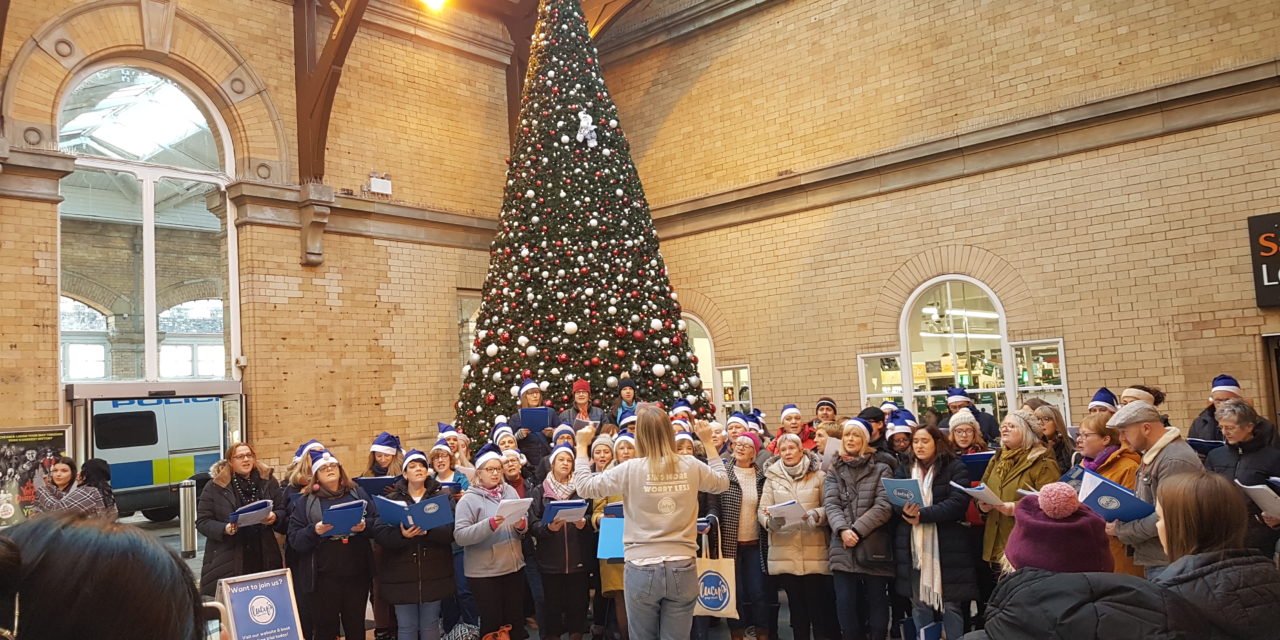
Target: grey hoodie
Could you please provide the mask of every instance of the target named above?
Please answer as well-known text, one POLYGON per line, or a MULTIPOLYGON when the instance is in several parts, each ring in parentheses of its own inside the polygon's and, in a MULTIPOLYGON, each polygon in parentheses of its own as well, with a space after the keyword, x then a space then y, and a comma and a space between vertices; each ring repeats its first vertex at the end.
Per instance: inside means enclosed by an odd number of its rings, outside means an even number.
POLYGON ((666 477, 650 478, 647 458, 634 458, 600 473, 591 473, 589 459, 577 458, 575 462, 575 483, 579 495, 584 498, 601 499, 620 494, 624 496, 624 556, 627 562, 665 557, 693 557, 696 553, 696 521, 698 514, 698 491, 720 494, 729 487, 729 479, 722 459, 713 455, 707 465, 690 455, 681 455, 675 472, 666 477))
POLYGON ((456 505, 454 541, 464 549, 464 575, 470 578, 498 577, 522 570, 525 564, 522 543, 523 532, 515 530, 515 522, 506 522, 496 530, 491 529, 489 519, 496 515, 500 501, 520 498, 515 490, 504 481, 500 498, 495 499, 477 485, 470 486, 456 505))

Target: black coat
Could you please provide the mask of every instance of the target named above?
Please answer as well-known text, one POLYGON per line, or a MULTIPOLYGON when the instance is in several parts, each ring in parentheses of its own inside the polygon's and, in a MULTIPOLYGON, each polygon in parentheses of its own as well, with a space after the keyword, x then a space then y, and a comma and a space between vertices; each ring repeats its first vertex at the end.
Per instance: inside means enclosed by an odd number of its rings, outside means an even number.
MULTIPOLYGON (((1216 406, 1210 403, 1194 420, 1186 437, 1210 441, 1223 441, 1224 439, 1216 418, 1216 406)), ((1266 431, 1267 435, 1266 442, 1275 447, 1280 447, 1280 439, 1276 439, 1277 433, 1276 426, 1265 418, 1260 417, 1258 431, 1266 431)))
POLYGON ((314 591, 317 568, 317 555, 322 545, 344 544, 337 540, 315 533, 315 525, 319 520, 313 517, 311 507, 312 501, 320 501, 320 511, 329 506, 358 499, 365 501, 365 530, 350 536, 346 544, 352 545, 360 553, 354 554, 355 566, 343 567, 343 573, 358 574, 362 572, 367 576, 372 574, 372 547, 370 543, 377 518, 376 508, 366 491, 357 485, 340 498, 329 500, 320 499, 313 495, 301 495, 289 506, 289 525, 287 541, 296 554, 297 562, 292 568, 295 585, 300 592, 307 593, 314 591))
MULTIPOLYGON (((529 433, 523 438, 517 437, 519 451, 526 456, 528 468, 533 469, 545 458, 550 455, 551 449, 550 442, 540 429, 529 429, 529 433)), ((508 426, 517 434, 522 428, 518 409, 508 420, 508 426)))
MULTIPOLYGON (((215 478, 206 484, 197 503, 196 528, 206 539, 200 579, 201 594, 211 597, 215 595, 218 580, 247 574, 244 564, 245 544, 255 544, 259 546, 262 562, 261 570, 279 569, 284 565, 272 527, 263 524, 240 528, 235 535, 229 536, 224 532, 231 513, 245 505, 230 483, 223 485, 218 482, 219 461, 212 470, 215 478)), ((279 523, 286 519, 285 502, 278 482, 267 467, 260 465, 251 474, 250 479, 257 485, 260 498, 274 501, 273 510, 279 523)))
POLYGON ((1176 594, 1142 578, 1117 573, 1055 573, 1033 568, 1025 568, 1003 578, 996 588, 987 607, 984 630, 964 635, 965 640, 1046 640, 1050 639, 1071 640, 1091 639, 1102 640, 1199 640, 1206 637, 1206 628, 1190 604, 1176 594))
MULTIPOLYGON (((407 538, 402 535, 398 524, 385 522, 379 517, 374 527, 374 538, 382 548, 376 574, 382 600, 392 604, 413 604, 425 602, 435 602, 454 596, 456 589, 452 560, 453 524, 449 523, 429 530, 423 535, 407 538)), ((412 504, 406 480, 402 478, 386 489, 386 499, 412 504)), ((447 492, 435 478, 428 477, 425 484, 426 492, 422 499, 434 498, 447 492)))
MULTIPOLYGON (((935 472, 932 490, 933 506, 921 508, 920 523, 935 523, 938 537, 939 563, 941 567, 943 600, 949 602, 966 602, 979 599, 975 564, 981 560, 974 554, 971 528, 964 522, 970 499, 967 494, 951 486, 951 482, 967 487, 970 483, 968 468, 958 459, 951 459, 935 472)), ((895 505, 893 522, 896 527, 894 554, 896 569, 896 589, 901 596, 912 597, 919 571, 913 567, 911 535, 912 525, 901 519, 902 509, 895 505)), ((904 465, 894 474, 900 479, 910 478, 910 465, 904 465)))
POLYGON ((1247 550, 1231 550, 1185 556, 1170 564, 1155 582, 1186 600, 1193 614, 1206 621, 1211 629, 1200 638, 1213 639, 1277 637, 1271 634, 1280 633, 1280 572, 1268 556, 1257 555, 1247 550))
MULTIPOLYGON (((595 567, 595 549, 591 546, 592 538, 590 526, 584 526, 580 531, 573 523, 565 523, 559 531, 552 531, 542 521, 548 505, 554 498, 545 494, 544 487, 540 484, 532 489, 530 496, 533 500, 530 506, 529 521, 531 533, 536 545, 535 554, 539 571, 544 574, 566 574, 587 572, 595 567)), ((590 517, 592 502, 587 500, 588 510, 584 520, 590 517)), ((581 499, 575 495, 572 499, 581 499)))
MULTIPOLYGON (((1225 445, 1212 450, 1203 461, 1206 469, 1223 476, 1227 479, 1247 485, 1261 485, 1276 490, 1268 482, 1269 477, 1280 476, 1280 450, 1266 444, 1271 438, 1269 425, 1258 424, 1255 428, 1255 437, 1238 445, 1225 445)), ((1253 501, 1245 496, 1249 516, 1245 547, 1271 555, 1276 551, 1276 544, 1280 537, 1280 531, 1269 527, 1257 517, 1262 512, 1253 501)))

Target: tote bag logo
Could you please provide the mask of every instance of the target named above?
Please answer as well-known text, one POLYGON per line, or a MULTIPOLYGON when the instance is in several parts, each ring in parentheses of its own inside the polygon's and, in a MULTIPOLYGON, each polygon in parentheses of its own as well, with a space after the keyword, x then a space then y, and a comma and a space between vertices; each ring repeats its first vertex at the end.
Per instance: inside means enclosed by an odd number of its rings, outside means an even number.
POLYGON ((703 572, 699 577, 699 585, 698 600, 702 606, 711 611, 719 611, 724 609, 730 601, 730 588, 728 582, 719 572, 709 570, 703 572))

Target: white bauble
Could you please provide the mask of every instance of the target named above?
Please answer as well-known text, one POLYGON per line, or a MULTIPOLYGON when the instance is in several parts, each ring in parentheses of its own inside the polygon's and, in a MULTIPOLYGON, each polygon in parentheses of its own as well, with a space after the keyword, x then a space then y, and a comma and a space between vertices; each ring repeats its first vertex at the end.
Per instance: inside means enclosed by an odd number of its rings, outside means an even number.
POLYGON ((495 382, 500 382, 502 378, 502 376, 501 372, 495 372, 491 377, 492 381, 495 382))
POLYGON ((497 344, 491 344, 486 347, 486 354, 490 357, 494 357, 499 353, 499 348, 497 344))
POLYGON ((617 309, 615 306, 612 306, 608 307, 607 311, 610 315, 614 315, 617 313, 617 309))
POLYGON ((517 339, 518 344, 522 347, 527 346, 529 342, 529 337, 521 335, 517 339))
POLYGON ((666 367, 661 364, 654 364, 652 367, 652 371, 653 375, 657 377, 661 377, 665 375, 667 371, 666 367))
POLYGON ((611 388, 616 388, 619 383, 619 379, 614 376, 609 376, 606 381, 607 386, 611 388))
POLYGON ((510 388, 510 392, 513 397, 518 397, 519 393, 519 387, 518 385, 514 385, 510 388))
POLYGON ((673 366, 678 364, 679 363, 679 359, 676 355, 672 355, 669 357, 669 361, 673 366))
POLYGON ((530 357, 536 356, 538 354, 538 350, 536 346, 531 345, 526 348, 526 355, 530 357))
POLYGON ((543 381, 539 383, 539 388, 544 392, 546 392, 549 387, 549 382, 547 381, 543 381))
POLYGON ((478 364, 481 356, 478 352, 473 351, 469 356, 469 360, 470 364, 478 364))
POLYGON ((692 388, 697 389, 701 388, 702 384, 701 378, 695 375, 689 378, 688 381, 692 388))
POLYGON ((488 333, 488 330, 478 330, 477 335, 478 339, 483 340, 487 337, 488 333))
POLYGON ((597 343, 599 348, 603 350, 609 348, 609 341, 605 339, 602 339, 597 343))
POLYGON ((471 369, 471 365, 467 364, 469 365, 464 365, 462 368, 462 374, 464 377, 468 375, 470 373, 471 369))
POLYGON ((578 330, 578 325, 574 322, 570 321, 565 323, 563 328, 565 333, 571 335, 576 334, 578 330))
POLYGON ((680 331, 685 331, 687 327, 687 324, 685 320, 682 319, 678 321, 677 326, 680 331))

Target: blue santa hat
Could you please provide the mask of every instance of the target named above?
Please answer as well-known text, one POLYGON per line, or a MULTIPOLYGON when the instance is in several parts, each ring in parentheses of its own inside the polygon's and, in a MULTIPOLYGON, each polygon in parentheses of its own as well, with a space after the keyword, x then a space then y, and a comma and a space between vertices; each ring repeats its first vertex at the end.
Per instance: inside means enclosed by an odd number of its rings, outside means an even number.
POLYGON ((898 425, 900 424, 909 427, 914 427, 919 425, 913 413, 905 409, 897 409, 890 417, 889 421, 891 425, 898 425))
POLYGON ((310 458, 312 474, 317 473, 319 469, 329 464, 339 464, 338 460, 326 449, 312 449, 307 452, 310 458))
POLYGON ((506 423, 502 423, 492 431, 490 441, 496 445, 500 437, 505 434, 510 435, 515 438, 514 432, 506 423))
POLYGON ((801 415, 802 412, 800 410, 795 404, 785 404, 782 408, 781 414, 781 418, 785 420, 788 416, 792 414, 801 415))
POLYGON ((457 435, 457 430, 453 425, 446 423, 438 422, 438 433, 439 437, 448 437, 457 435))
POLYGON ((1220 374, 1213 379, 1212 383, 1211 394, 1216 392, 1223 391, 1232 393, 1239 397, 1243 397, 1243 393, 1239 382, 1233 377, 1227 374, 1220 374))
POLYGON ((426 455, 422 451, 415 449, 411 449, 406 455, 402 466, 407 469, 409 462, 416 460, 420 462, 425 466, 429 467, 430 466, 426 455))
POLYGON ((576 452, 574 446, 567 444, 561 444, 554 447, 548 459, 554 464, 555 457, 563 453, 568 453, 572 461, 576 456, 576 452))
POLYGON ((532 390, 541 390, 539 383, 529 378, 525 378, 523 381, 517 396, 521 397, 526 393, 532 390))
POLYGON ((681 432, 687 432, 691 427, 690 423, 683 418, 675 418, 671 420, 672 427, 681 428, 681 432))
POLYGON ((636 444, 636 439, 634 434, 630 431, 624 429, 618 433, 614 439, 614 444, 615 448, 621 441, 626 440, 634 447, 636 444))
POLYGON ((968 403, 972 403, 972 398, 970 397, 965 389, 956 387, 948 387, 947 394, 946 403, 951 404, 963 402, 968 403))
POLYGON ((448 454, 452 455, 452 449, 449 445, 448 441, 443 438, 439 438, 433 446, 430 451, 431 454, 438 450, 442 451, 448 454))
POLYGON ((298 447, 293 458, 293 462, 298 462, 308 451, 318 449, 325 449, 323 443, 316 439, 312 439, 298 447))
POLYGON ((898 410, 899 408, 894 402, 890 401, 884 401, 878 408, 887 416, 892 415, 893 412, 898 410))
POLYGON ((846 429, 852 427, 857 427, 863 430, 864 439, 869 442, 872 429, 870 423, 863 419, 854 417, 844 422, 841 429, 846 429))
POLYGON ((725 426, 737 423, 744 428, 749 428, 748 419, 742 412, 734 412, 728 419, 725 426))
POLYGON ((552 436, 552 444, 563 435, 567 434, 574 438, 575 432, 572 426, 568 424, 562 423, 554 429, 552 436))
POLYGON ((1088 406, 1088 410, 1096 407, 1105 409, 1113 413, 1117 412, 1117 397, 1108 389, 1105 386, 1096 392, 1088 406))
POLYGON ((749 429, 761 434, 765 433, 766 429, 766 425, 764 419, 767 416, 758 408, 754 408, 751 413, 744 415, 749 429))
POLYGON ((490 443, 483 446, 477 453, 474 464, 477 470, 484 466, 488 461, 495 460, 501 464, 503 460, 503 454, 495 444, 490 443))
POLYGON ((685 399, 680 399, 675 402, 671 411, 671 416, 676 416, 684 414, 691 414, 695 412, 692 407, 685 399))
POLYGON ((635 424, 638 419, 637 415, 631 410, 626 410, 621 415, 619 422, 619 427, 625 429, 628 425, 635 424))
POLYGON ((383 431, 375 437, 370 448, 371 452, 394 455, 401 451, 400 442, 400 438, 385 431, 383 431))
POLYGON ((683 440, 687 440, 693 442, 694 438, 690 433, 682 431, 675 434, 675 440, 678 441, 683 440))

